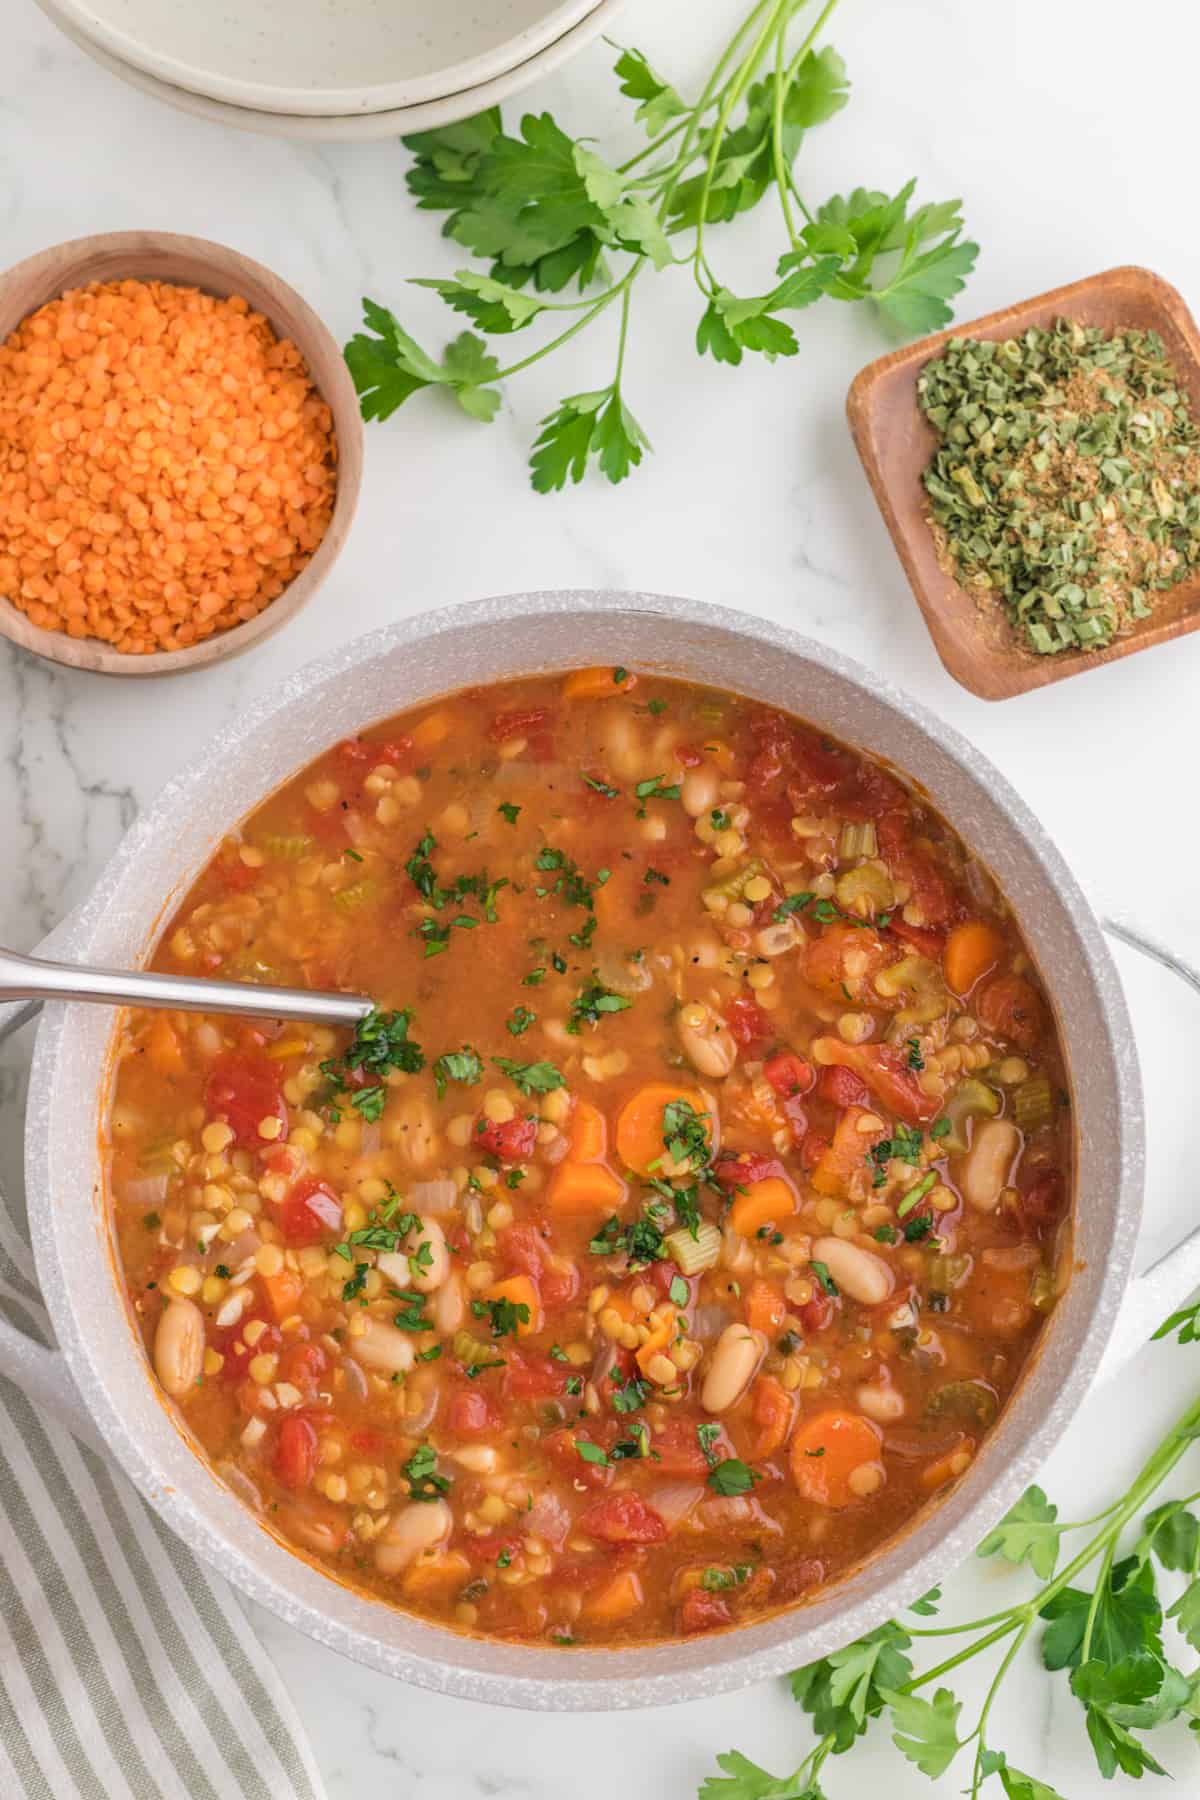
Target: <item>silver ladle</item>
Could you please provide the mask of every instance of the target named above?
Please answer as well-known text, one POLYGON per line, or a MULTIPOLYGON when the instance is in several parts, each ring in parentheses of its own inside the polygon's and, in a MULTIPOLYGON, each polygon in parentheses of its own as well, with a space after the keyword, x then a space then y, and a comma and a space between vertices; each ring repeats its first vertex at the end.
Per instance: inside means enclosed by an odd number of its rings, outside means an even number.
MULTIPOLYGON (((0 948, 0 1002, 66 1000, 157 1009, 265 1017, 348 1026, 356 1025, 374 1008, 372 1000, 360 996, 275 987, 177 975, 83 967, 29 957, 0 948)), ((24 1011, 10 1022, 13 1026, 27 1015, 24 1011)))

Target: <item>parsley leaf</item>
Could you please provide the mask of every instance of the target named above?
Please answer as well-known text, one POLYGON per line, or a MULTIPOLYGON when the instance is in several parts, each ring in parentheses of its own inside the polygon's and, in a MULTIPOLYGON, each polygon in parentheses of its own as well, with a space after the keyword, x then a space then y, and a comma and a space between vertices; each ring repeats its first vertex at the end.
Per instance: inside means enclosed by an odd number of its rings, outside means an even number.
POLYGON ((591 459, 612 484, 621 483, 642 461, 644 452, 652 447, 642 428, 622 398, 618 384, 603 389, 576 394, 564 399, 556 410, 544 418, 530 460, 534 491, 544 494, 563 489, 569 482, 580 483, 591 459))
POLYGON ((517 1005, 512 1011, 506 1023, 508 1032, 515 1037, 522 1035, 536 1020, 536 1014, 523 1005, 517 1005))
POLYGON ((597 971, 593 969, 591 982, 579 992, 572 1004, 566 1029, 571 1034, 578 1035, 583 1024, 599 1025, 602 1017, 629 1009, 633 1003, 629 998, 618 995, 601 983, 597 971))
POLYGON ((931 1779, 936 1779, 945 1772, 960 1746, 957 1734, 957 1723, 961 1705, 947 1688, 938 1687, 931 1701, 917 1695, 885 1690, 883 1696, 889 1707, 896 1730, 892 1740, 903 1754, 931 1779))
POLYGON ((452 1080, 467 1085, 474 1085, 482 1079, 484 1068, 482 1060, 470 1046, 464 1046, 461 1051, 446 1053, 438 1057, 432 1066, 438 1098, 443 1098, 448 1082, 452 1080))
POLYGON ((403 328, 391 312, 366 298, 363 303, 365 332, 357 333, 346 346, 345 355, 365 419, 387 420, 413 393, 435 386, 450 392, 465 412, 482 422, 490 422, 500 407, 500 394, 492 384, 500 373, 500 364, 487 352, 482 340, 465 332, 447 346, 440 363, 428 355, 403 328))
POLYGON ((1057 1510, 1038 1485, 1030 1486, 994 1529, 978 1546, 977 1555, 983 1558, 997 1554, 1010 1563, 1028 1562, 1036 1574, 1047 1580, 1052 1576, 1057 1560, 1063 1528, 1057 1524, 1057 1510))
POLYGON ((760 1475, 739 1458, 729 1457, 719 1462, 711 1469, 707 1479, 708 1485, 718 1494, 725 1497, 736 1496, 750 1492, 755 1482, 761 1479, 760 1475))
POLYGON ((437 1456, 432 1446, 425 1444, 418 1447, 400 1470, 410 1486, 410 1498, 415 1501, 433 1502, 449 1491, 451 1484, 449 1479, 436 1473, 437 1456))
POLYGON ((492 1063, 511 1079, 521 1092, 529 1096, 551 1092, 566 1086, 564 1078, 555 1066, 546 1060, 523 1064, 507 1058, 493 1056, 492 1063))

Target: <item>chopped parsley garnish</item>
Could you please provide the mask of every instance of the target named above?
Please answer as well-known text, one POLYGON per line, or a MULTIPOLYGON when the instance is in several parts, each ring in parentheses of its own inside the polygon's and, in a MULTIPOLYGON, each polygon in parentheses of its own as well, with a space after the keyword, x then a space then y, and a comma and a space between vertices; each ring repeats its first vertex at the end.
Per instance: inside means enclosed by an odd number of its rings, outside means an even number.
POLYGON ((647 867, 643 877, 644 884, 658 883, 664 886, 670 886, 670 878, 658 870, 652 867, 647 867))
POLYGON ((416 1291, 400 1290, 394 1296, 403 1303, 402 1309, 394 1315, 393 1322, 401 1330, 417 1332, 433 1329, 432 1323, 424 1313, 425 1297, 416 1291))
POLYGON ((637 783, 634 790, 638 800, 644 800, 653 798, 675 800, 681 797, 681 784, 677 783, 664 785, 664 776, 660 774, 637 783))
POLYGON ((495 1359, 467 1364, 464 1371, 468 1379, 475 1379, 483 1372, 487 1370, 506 1366, 503 1359, 495 1359))
POLYGON ((619 797, 620 789, 596 777, 583 773, 582 778, 585 786, 606 798, 611 799, 619 797))
POLYGON ((515 1037, 522 1035, 536 1020, 536 1014, 523 1005, 518 1005, 513 1010, 506 1023, 508 1032, 515 1037))
POLYGON ((672 1303, 678 1307, 684 1307, 688 1305, 690 1298, 690 1289, 688 1283, 682 1276, 677 1275, 672 1277, 669 1287, 669 1297, 672 1303))
POLYGON ((361 853, 351 848, 346 848, 343 852, 343 856, 359 863, 363 863, 364 859, 361 853))
POLYGON ((608 1457, 603 1448, 586 1439, 574 1439, 574 1446, 581 1459, 588 1463, 599 1466, 608 1466, 608 1457))
POLYGON ((742 1564, 725 1567, 708 1567, 702 1573, 700 1584, 703 1589, 712 1592, 719 1591, 740 1585, 746 1581, 752 1572, 752 1564, 742 1564))
POLYGON ((894 1159, 914 1166, 919 1163, 923 1141, 921 1132, 902 1123, 897 1123, 894 1137, 878 1142, 869 1153, 867 1160, 875 1166, 873 1186, 880 1187, 885 1184, 887 1177, 887 1164, 894 1159))
POLYGON ((652 1390, 647 1382, 634 1375, 622 1385, 614 1388, 612 1396, 613 1407, 618 1413, 627 1414, 639 1410, 650 1396, 652 1390))
POLYGON ((551 964, 555 972, 562 974, 566 972, 567 968, 567 963, 557 952, 553 952, 551 956, 551 964))
POLYGON ((369 1271, 369 1265, 365 1263, 359 1263, 355 1265, 353 1276, 343 1284, 342 1296, 343 1302, 348 1302, 358 1297, 364 1290, 367 1275, 369 1271))
POLYGON ((520 805, 508 802, 498 804, 497 811, 511 824, 515 824, 522 809, 520 805))
POLYGON ((906 1040, 908 1053, 907 1058, 907 1067, 911 1070, 918 1072, 923 1071, 926 1067, 919 1040, 916 1036, 906 1040))
POLYGON ((730 1497, 748 1493, 761 1476, 740 1459, 731 1457, 720 1462, 710 1470, 707 1480, 709 1486, 719 1495, 730 1497))
POLYGON ((607 988, 599 981, 598 972, 593 969, 591 982, 581 990, 571 1005, 567 1031, 578 1036, 583 1023, 598 1025, 604 1015, 617 1013, 629 1009, 632 1003, 630 999, 619 995, 607 988))
POLYGON ((566 1362, 568 1359, 566 1353, 558 1343, 551 1345, 547 1354, 553 1360, 560 1362, 566 1362))
POLYGON ((438 1098, 443 1098, 448 1082, 452 1080, 467 1085, 474 1085, 480 1081, 485 1070, 481 1057, 469 1046, 464 1046, 461 1051, 446 1053, 438 1057, 432 1066, 438 1098))
POLYGON ((516 1334, 519 1325, 529 1324, 531 1315, 529 1306, 523 1302, 515 1302, 504 1296, 489 1300, 475 1300, 472 1304, 472 1311, 475 1317, 488 1318, 492 1334, 496 1338, 516 1334))
POLYGON ((930 1135, 932 1139, 939 1140, 949 1135, 951 1128, 951 1120, 946 1117, 941 1117, 930 1126, 930 1135))
POLYGON ((701 1449, 706 1461, 711 1468, 716 1466, 715 1446, 720 1436, 721 1426, 715 1421, 700 1423, 696 1429, 701 1449))
POLYGON ((519 1168, 510 1168, 505 1175, 505 1186, 511 1191, 516 1191, 526 1179, 526 1172, 519 1168))
POLYGON ((810 1265, 813 1274, 826 1294, 836 1298, 839 1294, 839 1290, 826 1264, 822 1261, 814 1260, 810 1265))
POLYGON ((613 682, 618 685, 625 683, 629 678, 629 671, 622 666, 617 666, 613 671, 613 682))
MULTIPOLYGON (((490 882, 485 870, 473 875, 459 875, 449 887, 441 887, 429 858, 438 843, 427 829, 405 864, 405 869, 421 897, 437 912, 442 912, 452 902, 473 898, 479 902, 486 923, 497 923, 496 896, 509 882, 506 876, 490 882)), ((442 923, 428 917, 420 922, 419 933, 425 943, 425 958, 441 954, 449 947, 451 930, 455 928, 471 930, 478 928, 481 921, 470 914, 459 913, 442 923)))
POLYGON ((522 985, 530 987, 538 986, 544 981, 547 971, 544 966, 539 966, 528 973, 522 980, 522 985))
POLYGON ((442 1356, 442 1346, 439 1344, 435 1344, 417 1353, 417 1360, 423 1362, 430 1362, 436 1360, 442 1356))
POLYGON ((143 1217, 143 1226, 148 1232, 157 1231, 161 1225, 161 1215, 156 1211, 149 1211, 143 1217))
POLYGON ((894 1228, 889 1224, 882 1224, 874 1230, 873 1235, 876 1241, 886 1244, 894 1244, 897 1240, 897 1234, 894 1228))
POLYGON ((549 1093, 566 1086, 564 1077, 552 1063, 543 1061, 522 1064, 508 1058, 494 1057, 492 1063, 511 1079, 522 1093, 529 1095, 549 1093))
POLYGON ((394 1071, 415 1073, 424 1067, 425 1059, 421 1046, 409 1038, 408 1031, 413 1015, 409 1009, 387 1012, 374 1008, 357 1025, 350 1044, 342 1056, 322 1061, 320 1071, 329 1081, 333 1103, 331 1113, 335 1122, 341 1117, 337 1102, 345 1095, 364 1119, 375 1123, 383 1113, 387 1091, 381 1083, 353 1086, 347 1078, 350 1072, 359 1071, 378 1076, 394 1071))
POLYGON ((904 1237, 906 1242, 915 1243, 924 1239, 933 1231, 934 1223, 932 1214, 922 1214, 909 1219, 904 1227, 904 1237))
POLYGON ((512 1561, 512 1553, 510 1548, 505 1546, 496 1558, 496 1568, 503 1569, 509 1567, 512 1561))
POLYGON ((436 1453, 431 1445, 426 1444, 419 1447, 402 1467, 401 1472, 410 1485, 410 1498, 415 1501, 433 1502, 449 1491, 451 1484, 449 1479, 436 1473, 436 1453))
POLYGON ((231 1271, 225 1264, 217 1264, 213 1272, 217 1279, 226 1280, 231 1279, 231 1271))
POLYGON ((710 813, 710 821, 713 829, 718 832, 723 832, 731 829, 732 821, 730 814, 721 809, 713 809, 710 813))
POLYGON ((654 716, 659 716, 667 710, 667 702, 658 698, 652 698, 647 703, 647 711, 654 716))
POLYGON ((616 1216, 610 1217, 598 1234, 590 1240, 589 1248, 592 1254, 599 1255, 627 1254, 632 1262, 649 1262, 663 1259, 666 1253, 663 1246, 663 1234, 648 1213, 626 1227, 616 1216))
POLYGON ((774 922, 782 922, 809 905, 816 897, 812 891, 804 891, 788 895, 776 908, 773 915, 774 922))

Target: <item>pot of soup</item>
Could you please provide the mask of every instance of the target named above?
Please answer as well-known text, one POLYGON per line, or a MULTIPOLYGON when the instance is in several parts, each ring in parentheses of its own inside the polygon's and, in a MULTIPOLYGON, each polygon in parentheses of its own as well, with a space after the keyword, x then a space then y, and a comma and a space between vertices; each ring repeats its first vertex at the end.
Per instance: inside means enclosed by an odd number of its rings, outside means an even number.
POLYGON ((250 712, 136 824, 59 947, 65 958, 370 993, 378 1008, 358 1031, 53 1006, 40 1026, 28 1113, 29 1206, 37 1264, 64 1360, 23 1349, 22 1378, 47 1404, 73 1404, 171 1527, 250 1596, 325 1644, 410 1682, 485 1700, 554 1709, 625 1707, 717 1693, 824 1654, 894 1614, 976 1544, 1026 1484, 1079 1405, 1115 1323, 1140 1219, 1142 1164, 1139 1075, 1124 1002, 1085 898, 1024 804, 976 751, 874 675, 783 629, 728 611, 650 595, 547 593, 485 601, 390 627, 310 666, 250 712))

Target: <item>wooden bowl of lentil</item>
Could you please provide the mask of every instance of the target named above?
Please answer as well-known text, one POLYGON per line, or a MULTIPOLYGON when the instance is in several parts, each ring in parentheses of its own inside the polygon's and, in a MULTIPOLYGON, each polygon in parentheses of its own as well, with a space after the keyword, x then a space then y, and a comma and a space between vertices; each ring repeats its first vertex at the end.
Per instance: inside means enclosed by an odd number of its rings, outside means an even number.
POLYGON ((1200 570, 1155 594, 1147 616, 1127 620, 1106 647, 1038 655, 1019 641, 1001 604, 984 603, 954 576, 935 540, 922 478, 939 442, 918 401, 920 373, 956 338, 1004 341, 1064 318, 1110 333, 1126 329, 1158 333, 1195 421, 1200 422, 1200 332, 1179 291, 1151 271, 1130 265, 1103 272, 930 337, 873 362, 860 372, 849 389, 847 409, 852 435, 880 509, 943 664, 960 683, 985 700, 1010 698, 1200 629, 1200 570))
MULTIPOLYGON (((339 348, 321 320, 291 287, 263 266, 217 243, 173 234, 135 231, 74 239, 27 260, 0 277, 0 634, 46 660, 98 673, 141 676, 185 672, 240 654, 282 627, 311 599, 340 553, 356 509, 361 479, 362 433, 358 402, 339 348), (91 428, 115 425, 113 446, 92 445, 101 489, 110 468, 122 487, 120 513, 89 485, 97 516, 84 524, 78 487, 70 494, 78 533, 75 559, 56 556, 70 521, 56 518, 45 474, 30 505, 29 457, 19 439, 31 410, 9 355, 13 333, 42 307, 91 284, 161 284, 158 324, 185 330, 193 310, 214 330, 212 301, 244 301, 245 307, 217 308, 218 326, 234 333, 239 359, 193 407, 170 413, 162 393, 137 439, 143 471, 181 467, 171 485, 131 494, 121 430, 130 420, 113 417, 112 324, 106 320, 103 388, 79 394, 77 412, 105 401, 91 428), (129 592, 132 566, 157 523, 163 528, 152 566, 161 571, 163 543, 182 571, 178 589, 138 635, 176 645, 157 649, 121 648, 88 630, 98 615, 80 615, 78 588, 66 583, 49 596, 64 622, 56 629, 35 621, 47 604, 35 589, 17 606, 4 590, 38 567, 16 551, 40 533, 39 556, 57 572, 90 577, 85 592, 114 613, 100 623, 118 639, 123 633, 109 567, 129 592), (228 464, 213 472, 213 429, 203 411, 222 385, 236 405, 228 464), (276 459, 256 486, 239 478, 264 455, 276 459), (202 575, 188 585, 188 556, 205 557, 202 575), (256 523, 276 534, 256 552, 252 532, 256 523), (185 480, 188 462, 208 486, 202 495, 185 480), (203 540, 229 533, 228 550, 203 540), (247 504, 258 505, 262 520, 246 520, 247 504), (259 456, 237 454, 247 441, 259 456), (65 606, 76 595, 71 624, 65 606)), ((127 332, 115 347, 130 366, 119 384, 127 393, 153 358, 132 356, 127 332)), ((80 420, 66 409, 56 423, 77 434, 80 420)))

